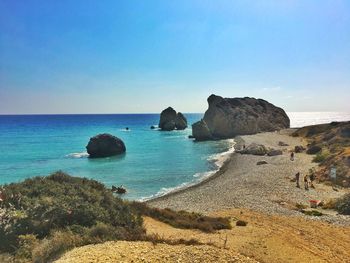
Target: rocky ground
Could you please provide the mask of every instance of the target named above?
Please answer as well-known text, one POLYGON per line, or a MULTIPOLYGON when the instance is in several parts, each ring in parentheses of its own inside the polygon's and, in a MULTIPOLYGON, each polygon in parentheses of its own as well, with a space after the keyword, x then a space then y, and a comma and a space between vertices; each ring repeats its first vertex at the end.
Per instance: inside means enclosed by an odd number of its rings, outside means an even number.
MULTIPOLYGON (((297 203, 309 206, 309 200, 321 200, 325 201, 342 196, 345 193, 350 191, 343 189, 332 190, 334 189, 330 186, 315 183, 316 188, 307 191, 302 188, 297 188, 295 183, 291 181, 297 172, 301 172, 300 181, 301 186, 303 186, 302 179, 303 175, 307 173, 310 168, 317 166, 312 161, 313 156, 302 153, 295 154, 294 162, 290 160, 290 152, 297 145, 304 145, 307 143, 302 138, 289 136, 292 130, 284 130, 280 132, 272 132, 243 136, 239 137, 240 145, 244 144, 248 146, 252 143, 262 144, 268 148, 281 149, 284 154, 276 156, 261 156, 233 153, 230 160, 224 167, 220 174, 205 182, 194 187, 156 199, 149 201, 150 205, 163 208, 167 207, 178 210, 185 210, 205 213, 233 208, 245 208, 270 214, 305 216, 294 209, 297 203), (268 164, 260 165, 255 165, 259 161, 266 161, 268 164), (278 146, 280 140, 289 146, 278 146)), ((350 217, 339 215, 332 211, 324 210, 325 216, 317 217, 304 216, 308 218, 345 225, 350 225, 350 217)))

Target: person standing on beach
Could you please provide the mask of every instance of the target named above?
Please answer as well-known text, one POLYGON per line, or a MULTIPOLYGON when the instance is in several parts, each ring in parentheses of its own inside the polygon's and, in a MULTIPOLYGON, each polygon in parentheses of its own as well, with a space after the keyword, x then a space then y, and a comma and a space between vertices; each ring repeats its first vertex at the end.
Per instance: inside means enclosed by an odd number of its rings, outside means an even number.
POLYGON ((310 176, 309 174, 310 182, 310 186, 311 188, 315 188, 313 184, 313 183, 315 179, 315 173, 314 169, 310 169, 309 172, 310 176))
POLYGON ((299 188, 300 188, 299 180, 300 176, 300 172, 297 172, 295 175, 296 183, 296 187, 299 188))
POLYGON ((309 190, 309 176, 307 173, 304 177, 304 186, 305 190, 309 190))
POLYGON ((290 160, 293 161, 294 161, 294 152, 292 151, 290 155, 290 160))

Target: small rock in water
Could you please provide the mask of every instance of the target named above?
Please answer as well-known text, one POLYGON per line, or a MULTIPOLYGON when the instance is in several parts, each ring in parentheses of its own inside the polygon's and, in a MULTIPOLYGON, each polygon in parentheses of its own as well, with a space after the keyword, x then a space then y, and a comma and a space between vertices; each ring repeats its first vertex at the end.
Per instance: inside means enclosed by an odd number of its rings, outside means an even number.
POLYGON ((112 188, 112 192, 114 192, 118 194, 125 194, 127 192, 125 188, 123 186, 117 187, 113 185, 112 188))

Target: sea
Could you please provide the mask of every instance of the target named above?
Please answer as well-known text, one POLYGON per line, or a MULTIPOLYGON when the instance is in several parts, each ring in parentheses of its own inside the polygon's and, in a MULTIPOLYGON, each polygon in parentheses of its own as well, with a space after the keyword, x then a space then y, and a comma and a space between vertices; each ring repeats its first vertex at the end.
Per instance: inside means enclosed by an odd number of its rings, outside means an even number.
MULTIPOLYGON (((90 114, 88 115, 0 115, 0 184, 5 184, 22 181, 27 178, 48 175, 56 171, 60 170, 74 176, 92 178, 104 183, 107 187, 123 185, 128 191, 123 197, 130 200, 147 200, 197 183, 212 175, 219 169, 223 158, 233 151, 234 139, 217 141, 195 142, 187 137, 191 134, 191 126, 185 130, 165 132, 151 129, 152 125, 157 126, 160 114, 90 114), (89 159, 85 148, 90 138, 100 133, 110 133, 120 138, 125 142, 127 150, 125 154, 114 157, 95 159, 89 159)), ((350 120, 350 113, 330 112, 288 112, 291 122, 291 127, 298 127, 335 121, 345 121, 350 120)), ((190 125, 202 118, 204 114, 184 114, 190 125)))

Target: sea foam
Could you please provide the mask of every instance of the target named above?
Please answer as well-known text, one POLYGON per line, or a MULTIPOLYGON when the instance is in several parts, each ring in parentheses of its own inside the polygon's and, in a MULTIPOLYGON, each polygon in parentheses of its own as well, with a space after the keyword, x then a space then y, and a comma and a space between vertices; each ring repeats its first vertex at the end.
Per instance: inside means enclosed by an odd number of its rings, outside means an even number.
POLYGON ((66 157, 71 158, 86 158, 90 155, 86 152, 81 152, 79 153, 71 153, 67 155, 66 156, 66 157))

